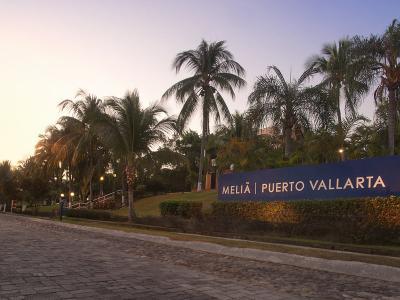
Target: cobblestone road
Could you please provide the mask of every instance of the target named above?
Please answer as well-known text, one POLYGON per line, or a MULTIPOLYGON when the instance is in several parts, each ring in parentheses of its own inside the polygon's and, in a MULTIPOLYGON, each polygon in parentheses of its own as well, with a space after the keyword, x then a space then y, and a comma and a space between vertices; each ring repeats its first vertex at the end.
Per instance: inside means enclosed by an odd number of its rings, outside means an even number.
POLYGON ((27 218, 0 214, 0 299, 400 299, 400 286, 394 283, 282 265, 213 254, 132 239, 126 240, 99 233, 94 233, 48 224, 35 222, 27 218))

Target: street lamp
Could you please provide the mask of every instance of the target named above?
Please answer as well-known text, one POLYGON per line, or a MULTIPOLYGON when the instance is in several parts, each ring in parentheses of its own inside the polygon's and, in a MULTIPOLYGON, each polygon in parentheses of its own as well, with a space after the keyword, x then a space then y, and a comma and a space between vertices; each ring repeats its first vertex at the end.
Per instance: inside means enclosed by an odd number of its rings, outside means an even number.
POLYGON ((344 161, 344 157, 345 151, 343 148, 339 148, 338 150, 339 156, 340 154, 341 161, 344 161))
POLYGON ((104 192, 103 194, 103 186, 104 176, 102 176, 99 178, 100 182, 100 196, 103 196, 104 192))
POLYGON ((69 205, 70 209, 72 206, 73 198, 75 195, 74 191, 73 193, 72 191, 70 194, 70 201, 69 205))

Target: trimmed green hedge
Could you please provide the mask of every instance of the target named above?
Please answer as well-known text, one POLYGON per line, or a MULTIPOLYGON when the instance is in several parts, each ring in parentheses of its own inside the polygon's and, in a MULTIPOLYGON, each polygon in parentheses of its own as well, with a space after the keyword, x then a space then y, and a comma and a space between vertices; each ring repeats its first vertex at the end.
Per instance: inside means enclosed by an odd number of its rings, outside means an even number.
POLYGON ((112 216, 112 214, 108 211, 97 210, 83 209, 66 209, 63 214, 68 217, 83 218, 98 220, 111 220, 112 216))
POLYGON ((194 201, 177 201, 173 200, 171 201, 165 201, 160 203, 159 208, 160 206, 161 215, 164 216, 177 216, 185 218, 191 218, 195 217, 196 218, 201 217, 202 213, 202 202, 194 201))
POLYGON ((216 202, 212 204, 212 215, 217 218, 232 219, 265 223, 276 230, 289 234, 312 236, 337 236, 354 241, 367 241, 400 240, 400 197, 375 197, 377 198, 338 200, 308 201, 277 202, 216 202))

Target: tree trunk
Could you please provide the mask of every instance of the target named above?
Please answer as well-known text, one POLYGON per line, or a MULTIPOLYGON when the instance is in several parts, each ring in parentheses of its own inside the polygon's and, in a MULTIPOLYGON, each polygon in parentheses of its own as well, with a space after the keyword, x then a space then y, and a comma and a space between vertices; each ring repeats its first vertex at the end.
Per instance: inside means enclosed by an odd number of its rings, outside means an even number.
POLYGON ((285 158, 289 158, 291 155, 293 150, 292 131, 290 127, 285 127, 284 130, 284 152, 285 158))
POLYGON ((338 125, 340 129, 341 131, 342 129, 342 118, 341 114, 340 99, 340 92, 341 86, 339 85, 335 90, 335 96, 337 104, 337 111, 338 125))
POLYGON ((204 163, 205 149, 205 134, 203 130, 203 133, 201 143, 201 148, 199 164, 198 182, 197 187, 197 191, 200 192, 202 191, 203 170, 204 163))
POLYGON ((92 181, 92 177, 89 182, 89 202, 90 208, 93 208, 93 194, 92 181))
POLYGON ((136 217, 135 211, 134 208, 134 185, 133 187, 134 181, 134 169, 132 165, 126 168, 127 181, 128 191, 128 216, 129 222, 133 222, 136 217))
POLYGON ((125 170, 122 170, 122 174, 121 187, 122 191, 121 192, 121 203, 122 201, 121 205, 124 206, 126 202, 125 203, 126 197, 126 181, 123 179, 126 178, 126 174, 125 170))
POLYGON ((92 210, 93 206, 93 188, 92 184, 94 171, 93 168, 93 153, 92 140, 90 140, 90 144, 89 147, 90 151, 89 156, 90 154, 89 163, 89 168, 90 172, 89 174, 90 178, 89 183, 89 206, 92 210))
POLYGON ((94 171, 93 168, 93 161, 92 152, 90 155, 89 170, 90 170, 89 177, 90 175, 89 185, 89 204, 90 208, 93 208, 93 188, 92 184, 94 171))
POLYGON ((395 90, 393 89, 389 89, 389 101, 388 106, 389 104, 388 111, 388 147, 389 153, 390 155, 394 155, 395 149, 395 141, 396 121, 396 115, 397 111, 396 104, 396 97, 395 90))
POLYGON ((129 222, 133 222, 136 217, 135 211, 134 208, 134 192, 133 185, 128 185, 128 216, 129 222))
POLYGON ((207 110, 203 108, 203 127, 202 131, 201 148, 199 163, 198 183, 197 186, 197 192, 201 192, 202 190, 203 173, 206 150, 205 148, 206 144, 208 129, 208 115, 207 110))

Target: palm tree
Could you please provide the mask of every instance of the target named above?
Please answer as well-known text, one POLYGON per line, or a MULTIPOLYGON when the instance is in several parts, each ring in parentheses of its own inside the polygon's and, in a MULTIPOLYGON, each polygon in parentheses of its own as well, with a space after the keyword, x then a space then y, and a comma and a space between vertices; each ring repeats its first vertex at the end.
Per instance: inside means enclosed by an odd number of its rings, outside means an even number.
POLYGON ((156 104, 146 108, 142 108, 138 92, 135 90, 132 92, 127 92, 124 98, 120 99, 115 97, 108 99, 105 104, 110 111, 108 115, 103 114, 96 122, 96 128, 103 142, 113 153, 114 157, 118 157, 125 168, 128 189, 129 219, 131 222, 136 217, 133 205, 134 195, 134 181, 138 159, 143 155, 150 152, 151 147, 156 143, 163 140, 166 133, 174 127, 175 121, 172 117, 165 117, 159 120, 159 116, 166 115, 166 111, 160 106, 156 104))
POLYGON ((61 171, 60 162, 57 158, 57 154, 55 152, 55 146, 58 141, 62 138, 63 131, 57 125, 47 126, 45 133, 39 135, 39 140, 35 147, 35 158, 39 164, 43 166, 47 174, 52 177, 57 177, 57 180, 61 180, 62 174, 59 172, 61 171))
POLYGON ((374 95, 376 100, 385 101, 385 95, 387 92, 388 104, 388 146, 390 155, 393 155, 395 151, 396 113, 397 115, 397 103, 399 100, 400 76, 400 25, 399 21, 395 19, 387 29, 385 33, 381 36, 372 36, 368 38, 356 37, 354 39, 355 43, 361 51, 361 55, 365 58, 368 63, 366 65, 372 75, 379 83, 374 95))
POLYGON ((197 189, 198 191, 202 191, 203 167, 205 155, 205 148, 209 131, 209 120, 211 115, 214 116, 216 123, 220 122, 221 116, 227 120, 231 120, 231 115, 225 100, 221 93, 228 92, 233 99, 235 96, 234 88, 242 88, 247 82, 240 76, 244 76, 245 72, 242 66, 234 60, 232 53, 226 49, 225 41, 214 42, 210 44, 203 40, 195 50, 189 50, 179 53, 172 64, 178 74, 183 65, 194 74, 189 77, 184 79, 176 83, 167 90, 161 98, 166 99, 174 95, 179 103, 184 103, 177 120, 178 128, 183 129, 185 125, 196 110, 200 108, 202 119, 202 136, 197 189))
POLYGON ((248 112, 240 113, 237 110, 232 116, 231 121, 226 125, 221 125, 217 127, 216 135, 221 136, 226 139, 234 138, 244 140, 256 137, 257 129, 252 122, 247 113, 248 112))
POLYGON ((351 41, 347 39, 342 39, 337 43, 327 44, 322 47, 322 56, 314 56, 310 58, 307 67, 315 68, 323 77, 320 87, 328 90, 330 98, 336 109, 337 121, 340 128, 342 125, 341 100, 343 97, 345 101, 345 110, 355 115, 362 95, 368 91, 368 85, 362 75, 363 62, 355 57, 352 50, 353 46, 351 41))
POLYGON ((292 80, 288 82, 285 80, 280 70, 276 66, 272 66, 267 69, 275 74, 260 76, 255 83, 253 90, 248 99, 250 106, 249 112, 254 122, 260 125, 272 120, 273 125, 282 129, 284 140, 284 149, 285 157, 287 158, 293 153, 293 137, 296 128, 300 127, 305 128, 309 126, 311 100, 318 94, 318 90, 304 86, 305 80, 315 72, 315 69, 308 69, 302 74, 298 80, 292 80))
POLYGON ((72 114, 72 116, 64 116, 60 118, 59 123, 66 127, 70 128, 67 134, 62 137, 62 143, 73 145, 73 149, 72 164, 76 165, 80 162, 87 161, 87 165, 85 177, 89 185, 89 200, 92 204, 93 196, 93 188, 92 186, 93 176, 95 169, 95 157, 99 149, 99 142, 93 127, 93 123, 100 115, 104 113, 104 108, 102 100, 93 95, 89 94, 82 90, 79 90, 76 96, 79 99, 75 101, 66 99, 59 104, 62 110, 69 110, 72 114))

